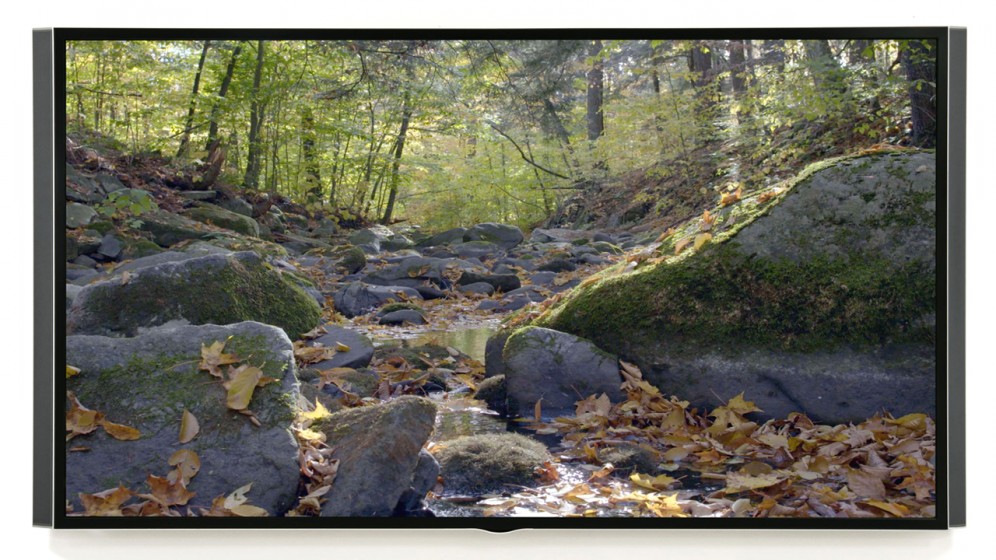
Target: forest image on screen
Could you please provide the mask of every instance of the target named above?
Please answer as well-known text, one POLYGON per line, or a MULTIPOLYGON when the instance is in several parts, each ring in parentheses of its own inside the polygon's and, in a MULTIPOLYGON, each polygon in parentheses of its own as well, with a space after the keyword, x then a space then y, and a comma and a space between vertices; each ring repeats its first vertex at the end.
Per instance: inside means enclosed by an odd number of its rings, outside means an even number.
POLYGON ((936 518, 937 413, 937 40, 901 39, 271 40, 217 38, 205 40, 65 40, 66 441, 63 452, 67 517, 361 517, 936 518))

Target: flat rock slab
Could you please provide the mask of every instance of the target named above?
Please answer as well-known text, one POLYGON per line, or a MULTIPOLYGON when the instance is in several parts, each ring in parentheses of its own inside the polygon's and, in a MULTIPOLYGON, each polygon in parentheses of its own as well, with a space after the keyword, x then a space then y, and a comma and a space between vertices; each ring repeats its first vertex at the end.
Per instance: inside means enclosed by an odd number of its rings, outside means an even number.
POLYGON ((82 369, 80 374, 67 380, 67 389, 74 392, 85 407, 102 412, 108 420, 136 428, 143 434, 138 440, 119 442, 100 430, 66 442, 66 495, 80 512, 79 493, 94 493, 122 484, 138 492, 148 492, 145 482, 147 475, 167 476, 169 457, 180 448, 196 451, 203 466, 187 488, 197 494, 189 504, 209 508, 212 500, 251 482, 250 503, 266 509, 271 515, 281 515, 294 505, 299 480, 297 446, 290 430, 297 393, 297 378, 291 342, 281 329, 253 322, 245 322, 227 326, 206 325, 159 329, 135 338, 116 338, 82 335, 66 337, 67 363, 82 369), (201 345, 226 340, 225 350, 264 370, 264 374, 280 380, 254 391, 249 407, 262 424, 257 428, 244 416, 226 408, 226 390, 207 372, 198 370, 201 345), (185 446, 178 443, 180 424, 184 408, 199 420, 200 430, 196 438, 185 446), (76 446, 85 446, 88 452, 70 452, 76 446))
POLYGON ((509 412, 513 416, 533 413, 536 402, 542 400, 540 407, 544 416, 573 414, 576 402, 590 396, 604 393, 614 402, 621 400, 619 364, 616 357, 601 350, 589 341, 569 334, 543 328, 527 327, 514 332, 508 339, 502 353, 509 412))
POLYGON ((875 350, 858 352, 845 348, 802 354, 758 349, 735 353, 704 352, 698 356, 685 352, 669 356, 658 356, 654 363, 643 364, 645 379, 700 407, 709 408, 716 406, 717 398, 728 399, 742 392, 762 410, 764 418, 786 418, 791 412, 800 412, 821 423, 844 423, 868 418, 878 413, 888 412, 897 417, 911 413, 936 414, 935 400, 936 385, 934 376, 923 373, 933 371, 935 360, 934 351, 907 345, 896 345, 875 350))
MULTIPOLYGON (((332 458, 340 461, 337 476, 321 512, 321 516, 389 516, 406 503, 410 503, 413 484, 421 487, 419 499, 425 495, 424 472, 415 477, 422 449, 435 426, 436 405, 424 398, 405 396, 387 403, 341 411, 316 424, 312 429, 321 429, 326 435, 328 444, 335 449, 332 458)), ((432 465, 423 465, 425 471, 432 465)))
POLYGON ((323 326, 328 333, 309 342, 308 346, 322 345, 329 348, 336 348, 340 343, 349 347, 348 351, 337 351, 331 359, 320 362, 310 367, 321 370, 340 367, 353 368, 363 368, 370 364, 374 354, 374 347, 370 339, 358 332, 331 324, 323 326))

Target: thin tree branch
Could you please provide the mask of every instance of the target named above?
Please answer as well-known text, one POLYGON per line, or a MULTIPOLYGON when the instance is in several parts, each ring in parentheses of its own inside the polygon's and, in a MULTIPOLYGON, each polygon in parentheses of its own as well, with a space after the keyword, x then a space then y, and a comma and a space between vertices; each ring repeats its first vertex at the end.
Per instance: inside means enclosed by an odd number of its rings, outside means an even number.
POLYGON ((549 169, 541 165, 527 155, 517 142, 497 126, 497 124, 490 120, 486 120, 485 122, 500 135, 509 141, 516 149, 519 153, 522 159, 536 168, 554 176, 564 179, 571 180, 571 178, 555 171, 549 169))

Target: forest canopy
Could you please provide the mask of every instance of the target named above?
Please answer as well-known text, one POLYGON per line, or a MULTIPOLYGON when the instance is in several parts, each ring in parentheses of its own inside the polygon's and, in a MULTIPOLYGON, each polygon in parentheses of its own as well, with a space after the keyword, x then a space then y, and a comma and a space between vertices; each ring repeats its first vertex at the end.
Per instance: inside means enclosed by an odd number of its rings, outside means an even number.
POLYGON ((218 181, 249 191, 283 195, 339 217, 387 223, 404 220, 435 230, 490 221, 533 227, 553 215, 563 198, 630 173, 697 190, 743 181, 772 183, 812 160, 883 142, 931 148, 935 134, 935 44, 916 40, 725 40, 687 41, 649 40, 513 40, 69 41, 66 47, 66 115, 69 134, 86 135, 130 153, 159 153, 195 170, 210 160, 220 163, 218 181))

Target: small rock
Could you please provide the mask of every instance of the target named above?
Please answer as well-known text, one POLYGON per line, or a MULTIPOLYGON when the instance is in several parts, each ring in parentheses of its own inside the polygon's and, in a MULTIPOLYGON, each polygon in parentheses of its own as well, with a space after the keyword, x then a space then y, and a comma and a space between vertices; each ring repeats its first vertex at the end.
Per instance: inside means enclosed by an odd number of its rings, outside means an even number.
POLYGON ((323 326, 327 333, 309 342, 309 346, 321 345, 331 348, 341 348, 339 344, 347 346, 349 350, 337 350, 335 355, 330 359, 317 363, 312 367, 323 370, 339 367, 356 368, 366 367, 372 359, 374 354, 374 347, 369 338, 353 330, 345 328, 330 323, 323 326))
POLYGON ((123 245, 120 239, 109 233, 103 237, 101 244, 98 250, 99 253, 111 259, 115 259, 121 255, 123 249, 123 245))
POLYGON ((515 274, 479 274, 469 271, 465 271, 457 281, 457 285, 470 285, 478 283, 486 283, 493 287, 493 291, 498 291, 509 292, 517 289, 521 287, 521 281, 515 274))
POLYGON ((490 295, 495 292, 495 288, 490 284, 486 282, 474 282, 474 283, 463 285, 458 285, 457 290, 464 293, 490 295))
POLYGON ((424 317, 419 311, 411 309, 400 309, 402 310, 393 311, 386 313, 379 318, 379 324, 384 325, 401 325, 407 323, 419 325, 427 323, 424 317))
POLYGON ((66 227, 72 229, 89 225, 98 215, 94 209, 87 205, 71 202, 66 205, 66 227))

